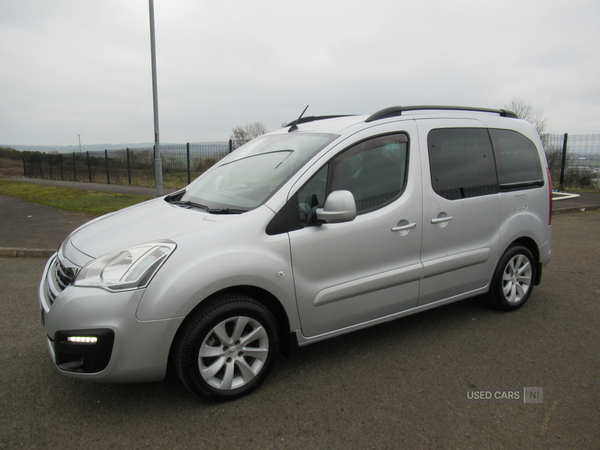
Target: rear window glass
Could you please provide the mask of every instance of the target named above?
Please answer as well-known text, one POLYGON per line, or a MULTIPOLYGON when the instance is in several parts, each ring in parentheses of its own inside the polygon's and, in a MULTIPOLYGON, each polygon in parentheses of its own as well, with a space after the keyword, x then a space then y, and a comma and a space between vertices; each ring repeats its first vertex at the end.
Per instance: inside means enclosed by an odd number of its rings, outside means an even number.
POLYGON ((539 181, 543 181, 542 169, 538 152, 534 143, 523 135, 515 131, 509 130, 491 129, 490 131, 497 163, 498 173, 498 177, 500 185, 506 185, 539 181))

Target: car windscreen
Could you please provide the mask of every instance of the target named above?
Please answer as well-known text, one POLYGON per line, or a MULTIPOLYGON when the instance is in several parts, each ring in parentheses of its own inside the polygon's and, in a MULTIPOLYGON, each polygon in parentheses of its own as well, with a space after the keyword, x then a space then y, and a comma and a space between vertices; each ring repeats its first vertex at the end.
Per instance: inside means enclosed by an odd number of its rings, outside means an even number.
POLYGON ((253 209, 261 204, 314 155, 338 136, 330 134, 281 134, 261 136, 247 143, 219 162, 216 167, 200 177, 188 187, 180 201, 202 205, 212 212, 224 211, 241 212, 253 209))

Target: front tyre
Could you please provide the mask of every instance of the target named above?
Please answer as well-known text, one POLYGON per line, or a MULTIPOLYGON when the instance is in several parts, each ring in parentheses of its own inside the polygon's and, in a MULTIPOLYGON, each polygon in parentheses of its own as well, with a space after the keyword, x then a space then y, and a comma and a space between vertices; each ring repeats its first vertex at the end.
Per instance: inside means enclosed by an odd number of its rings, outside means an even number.
POLYGON ((493 278, 489 296, 490 301, 493 306, 501 310, 508 311, 516 309, 522 306, 530 296, 533 289, 536 272, 536 268, 535 259, 530 251, 526 247, 519 245, 514 245, 507 250, 502 257, 497 267, 493 278))
POLYGON ((239 294, 227 294, 194 313, 183 329, 176 343, 174 354, 175 367, 181 380, 190 391, 203 398, 215 401, 231 400, 247 394, 258 387, 266 378, 274 365, 280 342, 278 326, 272 314, 261 304, 247 296, 239 294))

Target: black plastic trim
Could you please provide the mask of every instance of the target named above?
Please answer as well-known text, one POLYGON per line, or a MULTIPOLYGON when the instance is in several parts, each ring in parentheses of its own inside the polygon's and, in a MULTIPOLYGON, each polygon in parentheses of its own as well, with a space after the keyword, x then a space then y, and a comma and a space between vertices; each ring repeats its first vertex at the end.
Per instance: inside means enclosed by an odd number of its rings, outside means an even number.
POLYGON ((391 117, 401 116, 403 112, 408 111, 431 110, 469 111, 476 112, 485 112, 498 114, 503 117, 518 118, 514 112, 503 109, 493 109, 473 107, 454 106, 432 105, 416 105, 414 106, 397 106, 385 108, 369 116, 365 121, 366 123, 391 117))
POLYGON ((510 192, 519 190, 539 188, 544 186, 544 179, 540 180, 536 180, 523 182, 508 183, 500 184, 499 187, 500 192, 510 192))
POLYGON ((55 362, 59 369, 70 372, 87 373, 95 373, 100 372, 106 368, 110 360, 114 343, 115 335, 114 331, 109 329, 85 329, 83 330, 67 330, 57 331, 54 336, 54 344, 55 362), (78 336, 95 337, 99 340, 95 344, 73 343, 68 341, 68 336, 78 336))
POLYGON ((281 352, 286 358, 290 359, 294 358, 298 351, 299 347, 297 336, 295 332, 288 333, 289 334, 282 336, 282 341, 281 352))
POLYGON ((543 267, 542 263, 538 263, 540 262, 536 263, 536 274, 534 282, 535 287, 536 286, 540 285, 542 278, 542 273, 543 267))
POLYGON ((186 192, 185 188, 182 189, 167 195, 164 198, 165 201, 169 203, 180 200, 186 192))
POLYGON ((269 223, 266 228, 267 235, 277 235, 303 228, 299 224, 297 206, 297 202, 294 197, 287 202, 269 223))

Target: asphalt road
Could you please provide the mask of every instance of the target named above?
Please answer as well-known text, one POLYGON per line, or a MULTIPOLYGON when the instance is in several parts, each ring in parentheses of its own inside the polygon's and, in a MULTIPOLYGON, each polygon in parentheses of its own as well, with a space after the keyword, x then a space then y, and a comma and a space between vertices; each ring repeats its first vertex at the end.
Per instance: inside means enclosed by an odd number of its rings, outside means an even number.
POLYGON ((70 232, 94 218, 93 216, 59 210, 51 207, 32 203, 15 198, 0 195, 0 231, 0 248, 53 249, 55 252, 70 232))
POLYGON ((554 217, 553 259, 527 305, 514 313, 500 313, 486 307, 480 299, 472 299, 303 348, 294 360, 279 359, 273 373, 258 391, 240 400, 223 404, 208 403, 192 397, 174 376, 159 384, 103 385, 72 380, 58 374, 48 356, 40 323, 36 289, 45 260, 22 258, 0 259, 0 448, 88 449, 121 448, 133 449, 162 448, 253 449, 418 448, 597 449, 600 444, 600 302, 600 211, 559 215, 554 217), (526 387, 543 388, 543 403, 469 401, 464 390, 501 388, 522 390, 526 387))

